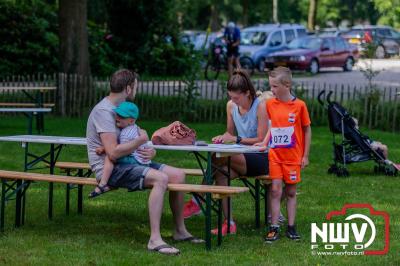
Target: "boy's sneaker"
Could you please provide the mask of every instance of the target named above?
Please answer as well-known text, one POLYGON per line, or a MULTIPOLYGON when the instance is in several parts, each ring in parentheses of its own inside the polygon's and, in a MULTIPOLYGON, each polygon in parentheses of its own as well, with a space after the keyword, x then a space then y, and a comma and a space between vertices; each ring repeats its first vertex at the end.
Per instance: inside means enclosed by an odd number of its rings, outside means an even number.
POLYGON ((298 234, 294 225, 292 226, 288 226, 287 230, 286 235, 289 239, 297 241, 300 240, 301 237, 298 234))
POLYGON ((200 215, 202 211, 201 210, 200 206, 191 200, 189 202, 185 203, 184 207, 183 212, 184 219, 186 219, 196 215, 200 215))
MULTIPOLYGON (((222 236, 226 236, 228 231, 228 222, 226 219, 222 225, 222 236)), ((236 234, 237 230, 236 224, 233 222, 231 223, 230 224, 230 234, 236 234)), ((216 228, 210 231, 214 235, 218 235, 218 228, 216 228)))
MULTIPOLYGON (((278 221, 281 225, 282 224, 286 221, 286 219, 282 213, 279 215, 278 221)), ((268 223, 271 224, 272 220, 272 219, 271 215, 268 215, 268 223)))
POLYGON ((265 238, 265 242, 268 243, 272 243, 277 240, 279 239, 279 226, 270 226, 269 230, 265 238))

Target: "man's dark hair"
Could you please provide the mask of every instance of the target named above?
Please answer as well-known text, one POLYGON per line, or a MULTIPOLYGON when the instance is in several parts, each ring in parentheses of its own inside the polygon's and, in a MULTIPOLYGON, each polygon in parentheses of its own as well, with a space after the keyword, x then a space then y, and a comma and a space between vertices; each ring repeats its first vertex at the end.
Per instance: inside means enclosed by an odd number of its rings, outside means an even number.
POLYGON ((138 79, 138 75, 134 72, 126 69, 121 69, 117 71, 111 76, 110 83, 110 88, 111 92, 115 93, 119 93, 126 89, 128 85, 133 85, 136 79, 137 80, 138 79))

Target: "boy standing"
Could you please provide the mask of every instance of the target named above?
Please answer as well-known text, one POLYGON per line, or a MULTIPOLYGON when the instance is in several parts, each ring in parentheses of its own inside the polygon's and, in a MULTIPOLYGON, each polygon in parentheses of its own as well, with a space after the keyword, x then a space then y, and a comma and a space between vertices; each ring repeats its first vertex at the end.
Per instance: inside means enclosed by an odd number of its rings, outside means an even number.
POLYGON ((271 122, 271 127, 262 144, 265 147, 269 141, 270 145, 269 156, 269 175, 272 180, 271 199, 271 209, 272 219, 270 227, 265 240, 267 243, 271 243, 279 238, 279 225, 278 220, 280 212, 280 201, 282 193, 282 183, 285 182, 285 189, 287 200, 287 210, 288 220, 287 237, 293 240, 299 240, 300 236, 297 234, 295 226, 296 204, 296 184, 300 182, 300 171, 306 167, 309 163, 309 154, 311 139, 311 131, 309 114, 306 105, 303 101, 298 99, 291 94, 292 77, 291 72, 288 68, 282 67, 278 67, 269 73, 269 81, 271 90, 275 96, 266 103, 267 114, 271 122))

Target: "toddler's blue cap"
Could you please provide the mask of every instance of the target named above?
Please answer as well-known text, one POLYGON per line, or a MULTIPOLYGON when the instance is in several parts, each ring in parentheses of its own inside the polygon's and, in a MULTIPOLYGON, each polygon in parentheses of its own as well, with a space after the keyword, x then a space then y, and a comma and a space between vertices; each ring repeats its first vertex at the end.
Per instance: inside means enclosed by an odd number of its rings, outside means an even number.
POLYGON ((129 102, 122 102, 119 106, 113 109, 118 115, 124 118, 131 118, 138 119, 139 115, 139 110, 137 106, 133 103, 129 102))

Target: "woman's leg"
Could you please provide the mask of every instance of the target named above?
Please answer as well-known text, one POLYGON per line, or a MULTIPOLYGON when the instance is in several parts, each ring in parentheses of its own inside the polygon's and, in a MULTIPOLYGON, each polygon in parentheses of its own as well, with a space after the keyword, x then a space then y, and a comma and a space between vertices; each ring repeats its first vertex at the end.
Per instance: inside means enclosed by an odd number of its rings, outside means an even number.
MULTIPOLYGON (((245 158, 243 154, 239 154, 241 155, 236 155, 231 157, 231 159, 230 166, 231 164, 230 177, 232 179, 239 177, 237 176, 244 175, 246 172, 246 163, 245 158)), ((228 186, 228 181, 227 176, 222 173, 218 171, 217 171, 215 175, 216 185, 224 186, 228 186)), ((224 216, 226 220, 232 221, 232 210, 231 212, 231 216, 229 220, 228 217, 228 202, 227 198, 226 198, 222 200, 223 210, 224 216)), ((228 167, 226 166, 221 169, 224 171, 228 171, 228 167)))

